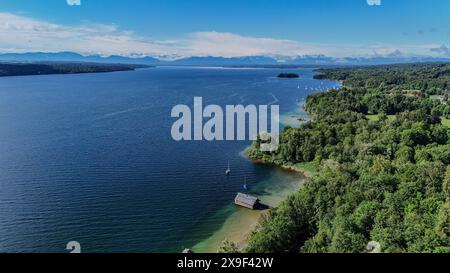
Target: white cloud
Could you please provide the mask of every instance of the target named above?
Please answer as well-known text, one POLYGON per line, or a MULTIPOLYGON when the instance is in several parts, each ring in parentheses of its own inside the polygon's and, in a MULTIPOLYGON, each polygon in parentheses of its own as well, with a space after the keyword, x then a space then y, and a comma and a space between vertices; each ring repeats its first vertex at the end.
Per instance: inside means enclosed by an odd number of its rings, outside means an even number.
POLYGON ((435 53, 444 55, 445 56, 450 56, 450 48, 448 47, 444 44, 439 47, 436 47, 430 48, 430 51, 435 53))
POLYGON ((81 0, 66 0, 67 4, 70 6, 80 6, 81 4, 81 0))
POLYGON ((61 25, 14 14, 0 12, 0 53, 15 52, 51 52, 72 51, 87 55, 96 54, 107 56, 111 55, 132 56, 151 56, 163 58, 175 58, 191 56, 211 56, 234 57, 263 55, 293 57, 304 55, 316 55, 321 54, 336 57, 358 56, 389 55, 401 53, 406 56, 411 55, 421 55, 438 54, 437 50, 430 51, 430 48, 437 48, 441 45, 388 45, 384 44, 362 45, 351 44, 347 45, 308 44, 291 40, 262 37, 251 37, 228 33, 215 32, 213 31, 192 33, 178 39, 161 41, 139 36, 131 31, 122 30, 119 26, 112 24, 89 24, 74 26, 61 25))
POLYGON ((2 38, 0 44, 0 51, 32 52, 39 51, 49 52, 66 51, 73 51, 85 54, 118 55, 131 55, 135 54, 148 55, 154 55, 167 54, 174 50, 170 44, 142 39, 133 34, 133 32, 120 30, 116 25, 93 24, 89 25, 71 26, 66 26, 7 13, 0 13, 0 35, 2 38))
POLYGON ((190 55, 202 56, 205 55, 229 57, 268 55, 287 55, 294 56, 320 53, 321 49, 319 48, 301 44, 299 42, 288 40, 281 40, 269 38, 261 38, 240 36, 232 33, 222 33, 212 31, 214 32, 199 32, 191 34, 187 42, 187 48, 190 55))
POLYGON ((367 0, 367 4, 370 6, 381 6, 381 0, 367 0))
POLYGON ((300 44, 294 41, 265 38, 246 37, 230 33, 208 32, 192 33, 180 40, 157 41, 137 36, 133 32, 121 30, 117 25, 96 24, 75 26, 67 26, 34 19, 9 13, 0 13, 0 34, 2 38, 0 45, 0 51, 31 52, 42 51, 46 52, 73 51, 85 54, 116 55, 130 56, 134 55, 167 56, 217 56, 232 57, 258 55, 299 55, 317 53, 320 49, 300 44))

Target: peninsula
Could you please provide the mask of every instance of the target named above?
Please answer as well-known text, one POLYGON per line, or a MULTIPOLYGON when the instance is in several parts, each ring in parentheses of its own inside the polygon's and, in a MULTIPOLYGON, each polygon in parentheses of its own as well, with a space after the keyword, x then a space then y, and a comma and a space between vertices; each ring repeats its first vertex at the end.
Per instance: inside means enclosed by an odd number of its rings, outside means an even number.
POLYGON ((121 64, 84 63, 60 62, 31 63, 19 62, 0 62, 0 77, 13 76, 41 75, 64 74, 98 73, 125 71, 132 71, 139 68, 144 68, 149 66, 143 65, 121 64))
POLYGON ((450 139, 449 121, 450 115, 449 94, 450 64, 440 63, 421 64, 378 66, 350 68, 322 69, 316 78, 342 81, 344 86, 339 90, 310 95, 307 100, 306 109, 313 119, 299 128, 286 127, 281 136, 280 149, 275 153, 262 152, 259 148, 259 141, 255 141, 249 155, 258 161, 282 166, 287 165, 301 168, 306 165, 316 166, 316 172, 300 190, 270 212, 250 236, 245 251, 251 253, 337 253, 364 253, 372 241, 379 244, 383 253, 450 253, 450 139))

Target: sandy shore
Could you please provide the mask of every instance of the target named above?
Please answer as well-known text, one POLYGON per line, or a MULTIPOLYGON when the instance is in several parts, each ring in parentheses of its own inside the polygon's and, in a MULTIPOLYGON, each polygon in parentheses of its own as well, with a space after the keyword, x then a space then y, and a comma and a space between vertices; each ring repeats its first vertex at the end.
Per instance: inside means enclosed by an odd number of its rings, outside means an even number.
MULTIPOLYGON (((237 207, 231 203, 227 210, 233 210, 233 212, 226 220, 220 229, 215 232, 212 236, 194 246, 192 250, 197 253, 217 253, 225 240, 235 243, 240 250, 243 250, 246 246, 247 239, 250 234, 257 226, 258 222, 262 215, 269 211, 254 211, 237 207)), ((299 190, 301 186, 305 183, 306 179, 312 177, 313 174, 297 166, 291 165, 280 166, 281 169, 299 174, 300 178, 279 187, 271 187, 270 183, 262 184, 258 185, 263 188, 264 195, 257 195, 262 203, 273 208, 278 206, 291 195, 299 190)), ((284 123, 293 127, 303 124, 292 114, 288 114, 284 116, 284 123)), ((246 148, 240 155, 251 160, 256 164, 265 164, 267 163, 250 158, 249 154, 250 148, 246 148)), ((303 107, 304 103, 300 103, 298 107, 303 107)))
MULTIPOLYGON (((245 248, 247 239, 249 235, 257 226, 261 216, 269 211, 254 211, 238 207, 231 203, 228 207, 223 209, 232 211, 231 215, 226 220, 220 229, 207 239, 199 243, 192 248, 193 251, 197 253, 217 253, 223 242, 223 241, 227 240, 236 244, 240 250, 245 248)), ((291 195, 299 190, 306 180, 305 174, 306 172, 300 169, 288 166, 286 166, 281 169, 298 172, 298 178, 288 182, 278 183, 275 181, 263 181, 258 184, 258 192, 264 192, 264 194, 258 196, 262 203, 271 207, 276 207, 278 206, 291 195)))
POLYGON ((256 228, 258 221, 261 216, 263 212, 258 211, 254 211, 238 208, 236 212, 229 216, 221 228, 217 231, 209 238, 201 242, 192 248, 195 253, 217 253, 222 244, 223 241, 227 240, 231 242, 235 243, 240 250, 244 249, 246 245, 246 241, 250 232, 256 228))

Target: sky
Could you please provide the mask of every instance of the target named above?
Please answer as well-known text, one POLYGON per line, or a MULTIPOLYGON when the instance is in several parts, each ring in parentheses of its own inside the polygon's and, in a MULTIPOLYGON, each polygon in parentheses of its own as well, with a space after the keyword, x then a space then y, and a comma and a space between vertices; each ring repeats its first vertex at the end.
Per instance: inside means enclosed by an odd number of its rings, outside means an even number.
POLYGON ((423 56, 450 57, 450 1, 446 0, 148 0, 0 0, 0 53, 74 51, 85 55, 96 54, 107 56, 111 55, 134 56, 151 56, 170 59, 191 56, 216 56, 229 57, 252 56, 281 56, 324 55, 337 57, 384 56, 423 56))

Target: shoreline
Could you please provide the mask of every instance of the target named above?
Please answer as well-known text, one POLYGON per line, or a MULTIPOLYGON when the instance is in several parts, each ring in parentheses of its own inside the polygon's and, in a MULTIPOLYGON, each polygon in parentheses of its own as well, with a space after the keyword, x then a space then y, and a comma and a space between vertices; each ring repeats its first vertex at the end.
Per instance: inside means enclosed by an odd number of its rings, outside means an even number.
MULTIPOLYGON (((260 211, 241 208, 231 203, 221 211, 230 211, 231 213, 219 229, 213 233, 210 237, 196 244, 192 249, 195 253, 217 253, 225 240, 235 244, 239 251, 243 251, 247 244, 248 237, 257 227, 262 216, 268 213, 270 209, 260 211)), ((246 148, 240 155, 244 157, 256 164, 270 165, 276 168, 281 172, 287 172, 296 177, 275 189, 271 188, 273 181, 263 181, 259 186, 263 190, 264 194, 258 196, 262 203, 272 208, 276 208, 290 196, 301 188, 306 181, 310 178, 311 174, 307 171, 295 166, 277 166, 272 164, 268 164, 250 157, 248 153, 251 148, 246 148)))
MULTIPOLYGON (((251 145, 244 150, 239 154, 255 164, 267 165, 271 166, 283 171, 290 172, 299 176, 299 180, 291 182, 293 187, 282 188, 277 192, 273 192, 266 195, 262 195, 257 196, 263 204, 268 205, 270 209, 262 211, 254 211, 242 208, 238 208, 232 203, 224 209, 235 209, 222 225, 220 229, 215 232, 208 238, 196 244, 192 249, 196 253, 217 253, 225 240, 234 244, 241 253, 247 245, 248 236, 256 229, 260 220, 263 215, 268 213, 272 208, 276 208, 290 196, 296 192, 311 178, 315 175, 315 170, 308 170, 297 165, 278 165, 258 159, 254 158, 250 155, 251 149, 251 145)), ((299 126, 309 120, 310 116, 304 111, 303 114, 290 112, 284 115, 291 117, 299 122, 299 126), (305 119, 303 121, 298 118, 300 117, 305 119)), ((305 100, 296 104, 302 109, 305 105, 305 100)), ((311 169, 308 165, 304 167, 311 169)))
POLYGON ((251 148, 249 147, 243 152, 245 156, 255 164, 270 165, 288 171, 303 175, 306 178, 311 178, 315 175, 313 173, 305 169, 298 166, 285 164, 283 165, 278 165, 258 159, 251 157, 250 154, 251 148))

